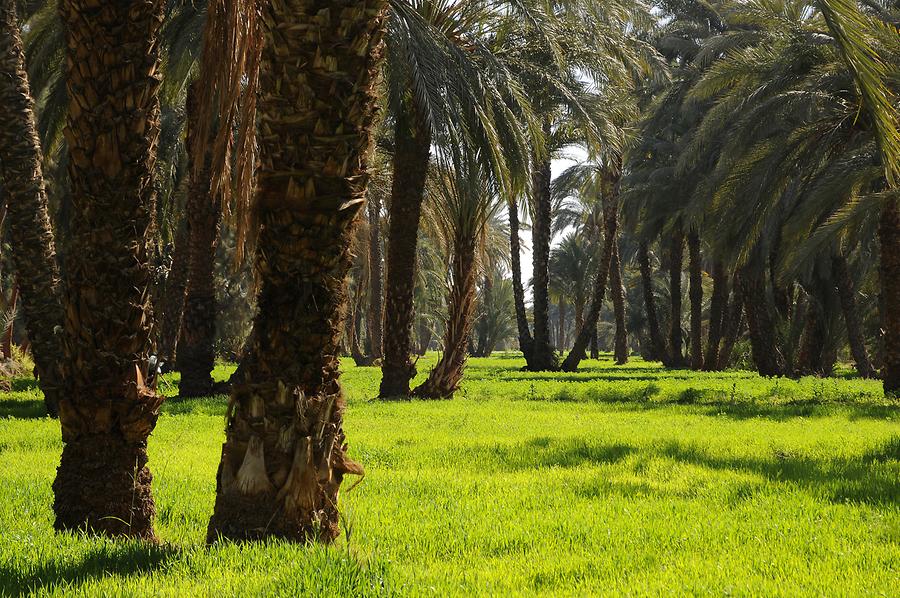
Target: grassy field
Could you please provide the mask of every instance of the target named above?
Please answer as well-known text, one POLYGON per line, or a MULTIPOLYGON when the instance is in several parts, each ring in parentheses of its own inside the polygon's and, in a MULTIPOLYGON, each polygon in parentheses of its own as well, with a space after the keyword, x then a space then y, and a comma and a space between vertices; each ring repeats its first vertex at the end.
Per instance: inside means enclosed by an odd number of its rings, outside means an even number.
MULTIPOLYGON (((368 468, 364 482, 342 497, 345 535, 333 548, 279 544, 206 547, 203 542, 214 496, 214 477, 223 435, 224 398, 167 402, 150 445, 161 547, 52 533, 51 485, 61 448, 57 423, 43 417, 33 381, 17 380, 13 392, 0 395, 0 595, 294 595, 311 591, 324 595, 547 595, 632 594, 896 596, 900 593, 900 407, 883 401, 878 383, 851 379, 768 380, 746 372, 710 374, 663 370, 637 360, 621 368, 606 360, 585 362, 579 374, 535 374, 519 371, 523 361, 513 356, 471 360, 462 392, 452 402, 372 402, 381 372, 375 368, 353 368, 349 359, 344 381, 350 403, 344 420, 353 456, 368 468)), ((226 378, 231 368, 221 367, 216 376, 226 378)), ((419 363, 422 375, 433 357, 419 363)), ((174 377, 164 388, 174 394, 174 377)))

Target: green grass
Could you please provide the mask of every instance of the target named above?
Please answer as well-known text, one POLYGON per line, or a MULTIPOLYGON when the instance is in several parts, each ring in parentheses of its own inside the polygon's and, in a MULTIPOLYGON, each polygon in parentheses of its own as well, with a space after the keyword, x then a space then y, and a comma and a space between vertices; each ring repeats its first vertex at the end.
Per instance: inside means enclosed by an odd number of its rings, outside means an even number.
MULTIPOLYGON (((342 496, 345 535, 331 548, 282 544, 204 547, 205 529, 213 505, 214 477, 223 435, 224 398, 167 402, 150 445, 161 547, 52 533, 51 484, 61 448, 57 423, 43 417, 33 381, 17 381, 13 392, 0 395, 0 593, 51 595, 385 595, 646 594, 896 596, 900 590, 900 408, 882 399, 879 383, 852 379, 766 380, 745 371, 710 374, 663 370, 637 360, 624 367, 589 360, 577 375, 520 372, 521 360, 511 356, 471 360, 463 390, 452 402, 372 402, 381 372, 376 368, 349 368, 343 378, 350 403, 344 419, 352 455, 366 466, 367 476, 358 487, 342 496)), ((423 376, 432 356, 418 365, 423 376)), ((221 367, 216 374, 223 379, 231 369, 221 367)))

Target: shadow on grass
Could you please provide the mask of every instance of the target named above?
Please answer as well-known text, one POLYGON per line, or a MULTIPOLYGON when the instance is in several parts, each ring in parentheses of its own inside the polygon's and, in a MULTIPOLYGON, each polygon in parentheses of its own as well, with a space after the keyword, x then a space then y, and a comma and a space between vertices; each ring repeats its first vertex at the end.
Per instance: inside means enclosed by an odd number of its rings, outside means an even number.
POLYGON ((66 593, 74 590, 76 586, 92 579, 107 577, 111 575, 126 576, 140 575, 165 568, 167 564, 179 556, 180 550, 174 547, 163 545, 158 546, 139 543, 93 546, 78 555, 59 554, 56 559, 26 567, 16 567, 8 563, 0 563, 0 595, 23 596, 35 593, 43 588, 51 589, 57 586, 63 586, 66 593))
POLYGON ((39 419, 47 416, 47 411, 42 399, 38 399, 29 398, 25 399, 0 399, 0 418, 9 417, 19 419, 39 419))

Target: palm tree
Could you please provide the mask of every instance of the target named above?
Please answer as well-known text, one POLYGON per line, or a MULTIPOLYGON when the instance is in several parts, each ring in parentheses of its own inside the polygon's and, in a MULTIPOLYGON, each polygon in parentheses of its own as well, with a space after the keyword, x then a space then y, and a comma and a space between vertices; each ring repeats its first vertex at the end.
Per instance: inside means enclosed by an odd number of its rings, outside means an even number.
POLYGON ((53 232, 51 227, 42 167, 42 155, 34 118, 34 106, 25 69, 24 53, 16 14, 15 1, 5 0, 0 4, 0 84, 0 103, 4 107, 0 114, 0 169, 8 199, 4 202, 18 284, 21 294, 26 327, 33 351, 47 411, 52 417, 57 414, 60 386, 58 365, 61 361, 60 331, 63 320, 63 315, 53 232))
POLYGON ((66 262, 64 344, 64 390, 58 406, 64 446, 54 486, 55 528, 63 530, 87 529, 112 535, 153 539, 152 518, 155 510, 150 486, 152 477, 147 467, 147 438, 155 425, 162 397, 146 384, 153 323, 149 297, 151 274, 148 261, 154 210, 153 170, 159 127, 159 57, 157 36, 162 18, 161 2, 119 2, 100 5, 80 0, 64 0, 59 7, 66 27, 68 110, 66 133, 72 205, 71 240, 66 262))
POLYGON ((346 275, 350 266, 353 226, 365 202, 368 162, 374 137, 375 92, 381 55, 384 5, 354 1, 330 2, 329 18, 323 18, 319 7, 292 0, 282 3, 262 3, 258 21, 251 11, 249 23, 231 15, 222 25, 240 23, 250 46, 263 39, 259 72, 259 166, 255 210, 258 220, 256 264, 260 285, 253 338, 253 360, 244 380, 233 383, 213 514, 209 524, 208 539, 250 540, 274 537, 298 541, 332 541, 339 532, 338 490, 346 473, 362 474, 362 468, 349 459, 342 424, 343 402, 338 369, 338 352, 346 306, 346 275))

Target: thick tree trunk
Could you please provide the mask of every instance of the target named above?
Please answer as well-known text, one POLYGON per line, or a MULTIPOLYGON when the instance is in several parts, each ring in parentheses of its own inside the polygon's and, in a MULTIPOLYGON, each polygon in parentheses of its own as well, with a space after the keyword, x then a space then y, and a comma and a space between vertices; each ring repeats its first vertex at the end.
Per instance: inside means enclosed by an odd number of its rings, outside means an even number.
POLYGON ((728 296, 728 281, 722 261, 716 261, 713 266, 713 288, 710 307, 706 354, 703 360, 703 371, 714 371, 718 369, 719 359, 719 351, 723 330, 726 325, 726 312, 728 296))
POLYGON ((641 275, 644 302, 651 344, 653 359, 661 361, 668 364, 669 360, 665 342, 657 315, 648 245, 647 241, 642 241, 639 247, 638 258, 641 275))
POLYGON ((683 337, 681 324, 682 316, 682 274, 684 243, 684 237, 681 226, 677 224, 671 235, 669 258, 670 309, 671 313, 670 321, 669 344, 671 363, 671 367, 680 368, 685 367, 686 363, 683 353, 683 337))
POLYGON ((518 336, 519 346, 530 369, 531 349, 533 342, 527 319, 521 271, 518 208, 518 202, 513 198, 509 203, 509 218, 511 261, 511 270, 518 336))
POLYGON ((607 285, 615 240, 617 233, 617 226, 618 180, 606 180, 604 186, 603 208, 605 235, 602 251, 592 291, 592 301, 584 322, 578 331, 572 348, 562 363, 562 370, 569 372, 577 370, 579 363, 583 359, 592 335, 596 333, 596 329, 607 285))
POLYGON ((701 252, 700 236, 693 230, 688 236, 689 258, 689 264, 690 325, 691 359, 691 368, 695 370, 703 370, 702 323, 702 306, 703 298, 701 252))
POLYGON ((260 70, 260 154, 256 203, 260 225, 256 256, 260 287, 253 337, 256 347, 247 382, 233 386, 218 480, 215 506, 208 530, 208 541, 223 537, 236 540, 279 539, 332 541, 339 533, 338 492, 345 473, 363 473, 348 457, 342 425, 343 404, 337 352, 346 310, 346 278, 351 262, 352 229, 364 202, 376 112, 375 104, 385 5, 347 0, 330 3, 330 18, 323 18, 318 5, 289 0, 261 5, 265 41, 260 70))
MULTIPOLYGON (((534 219, 532 232, 533 244, 533 266, 534 334, 530 360, 528 364, 530 371, 553 371, 559 368, 558 358, 550 343, 549 306, 549 264, 552 222, 551 175, 551 158, 535 158, 532 175, 532 184, 534 219)), ((548 138, 550 133, 549 119, 544 121, 544 133, 548 138)))
POLYGON ((874 376, 875 372, 868 355, 863 334, 854 286, 849 271, 846 258, 842 256, 834 256, 832 260, 832 274, 838 294, 847 331, 849 344, 856 365, 857 373, 864 378, 870 378, 874 376))
POLYGON ((776 376, 785 374, 786 362, 778 341, 774 322, 772 318, 774 309, 770 307, 770 303, 766 295, 765 278, 763 272, 744 267, 739 277, 745 312, 749 329, 753 359, 761 376, 776 376))
POLYGON ((879 228, 881 289, 883 313, 882 318, 884 333, 884 361, 882 373, 885 396, 900 397, 900 209, 896 200, 886 200, 882 209, 879 228))
POLYGON ((63 318, 59 272, 42 171, 42 154, 35 124, 34 106, 25 69, 24 53, 15 10, 15 1, 1 0, 0 6, 0 88, 0 167, 6 198, 9 238, 12 248, 12 258, 22 296, 22 304, 26 328, 31 344, 47 411, 52 416, 56 416, 61 383, 59 365, 62 360, 61 329, 63 318))
POLYGON ((370 283, 370 297, 369 324, 371 351, 371 359, 378 359, 382 357, 382 334, 383 312, 383 274, 384 270, 381 245, 381 199, 376 195, 369 198, 368 209, 369 231, 369 261, 370 283))
POLYGON ((455 239, 451 270, 451 287, 448 299, 449 311, 444 340, 443 354, 424 382, 413 390, 413 394, 418 397, 432 399, 450 398, 459 387, 462 380, 466 357, 466 351, 473 319, 475 306, 475 239, 462 236, 455 239))
POLYGON ((164 365, 164 370, 175 369, 177 362, 177 343, 180 335, 189 276, 190 248, 191 243, 187 223, 187 214, 185 214, 176 233, 173 260, 165 284, 163 295, 163 304, 158 311, 160 312, 157 351, 160 360, 164 365))
POLYGON ((616 365, 624 365, 628 360, 628 350, 626 320, 626 292, 622 278, 622 266, 618 246, 618 241, 616 237, 613 241, 613 250, 610 267, 610 286, 615 318, 615 332, 614 357, 616 365))
MULTIPOLYGON (((181 377, 179 392, 182 397, 206 396, 214 392, 214 384, 211 374, 214 367, 214 350, 216 315, 217 311, 214 278, 215 258, 219 240, 219 231, 221 216, 221 197, 211 191, 208 155, 190 157, 190 180, 186 214, 190 240, 189 281, 185 299, 178 360, 181 377), (199 160, 203 161, 202 167, 198 169, 193 166, 199 160)), ((198 96, 195 81, 188 91, 187 130, 187 148, 190 153, 196 146, 193 140, 197 133, 199 113, 198 96)))
POLYGON ((147 438, 154 428, 163 398, 146 385, 153 323, 150 295, 152 276, 149 260, 155 203, 153 177, 159 132, 159 57, 157 36, 163 16, 162 2, 145 0, 98 3, 85 0, 63 0, 59 6, 66 33, 67 59, 68 120, 65 135, 68 143, 72 209, 70 248, 66 260, 64 346, 65 353, 64 390, 58 406, 64 446, 53 489, 56 530, 87 530, 110 535, 154 539, 152 520, 155 510, 151 489, 151 475, 147 467, 147 438))
POLYGON ((431 133, 414 107, 406 105, 406 115, 398 118, 395 128, 392 192, 390 208, 385 311, 384 319, 382 377, 379 394, 382 398, 408 396, 410 382, 416 372, 410 357, 412 324, 414 317, 413 297, 415 288, 416 252, 420 218, 430 154, 431 133))
POLYGON ((739 277, 735 276, 732 282, 732 297, 730 306, 725 320, 722 345, 718 355, 717 369, 721 371, 725 369, 729 366, 734 346, 741 333, 745 323, 743 301, 743 297, 741 293, 739 277))

